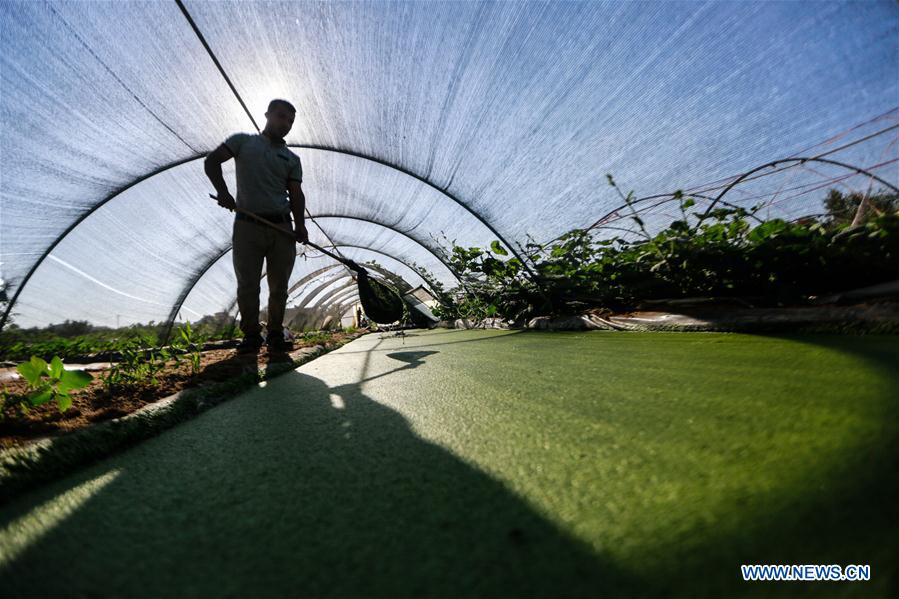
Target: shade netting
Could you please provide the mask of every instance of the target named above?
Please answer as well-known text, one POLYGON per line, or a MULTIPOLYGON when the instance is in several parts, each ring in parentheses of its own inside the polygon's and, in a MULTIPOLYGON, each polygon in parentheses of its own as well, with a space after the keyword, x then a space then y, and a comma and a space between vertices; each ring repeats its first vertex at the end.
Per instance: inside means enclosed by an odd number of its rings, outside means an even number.
MULTIPOLYGON (((894 2, 275 2, 3 2, 0 47, 0 258, 6 310, 20 327, 80 318, 105 326, 193 319, 216 313, 234 314, 234 280, 230 265, 230 215, 211 201, 201 159, 232 132, 256 132, 269 99, 286 97, 299 109, 287 142, 302 159, 311 239, 359 262, 374 261, 410 287, 426 284, 422 270, 449 288, 457 284, 441 250, 451 242, 484 247, 497 239, 513 251, 530 240, 543 242, 573 228, 614 222, 621 199, 603 181, 606 172, 642 197, 688 188, 713 198, 728 180, 781 157, 824 155, 841 164, 815 163, 740 184, 725 199, 739 205, 768 201, 768 215, 793 218, 820 211, 822 190, 833 184, 858 189, 899 181, 896 157, 898 10, 894 2)), ((349 272, 311 251, 297 260, 288 307, 336 314, 354 304, 349 272)), ((646 201, 647 226, 664 226, 670 205, 646 201)), ((225 175, 234 190, 230 162, 225 175)))

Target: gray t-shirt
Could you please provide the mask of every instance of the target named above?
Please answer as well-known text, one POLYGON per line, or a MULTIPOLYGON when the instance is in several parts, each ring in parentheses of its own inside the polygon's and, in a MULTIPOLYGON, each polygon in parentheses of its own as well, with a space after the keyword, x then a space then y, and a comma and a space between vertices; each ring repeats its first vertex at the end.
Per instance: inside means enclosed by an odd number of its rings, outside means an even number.
POLYGON ((266 136, 259 134, 238 133, 229 137, 224 143, 234 156, 236 164, 237 189, 236 200, 238 206, 250 212, 260 214, 286 214, 291 210, 287 190, 288 179, 302 182, 302 167, 299 157, 290 151, 284 143, 272 143, 266 136))

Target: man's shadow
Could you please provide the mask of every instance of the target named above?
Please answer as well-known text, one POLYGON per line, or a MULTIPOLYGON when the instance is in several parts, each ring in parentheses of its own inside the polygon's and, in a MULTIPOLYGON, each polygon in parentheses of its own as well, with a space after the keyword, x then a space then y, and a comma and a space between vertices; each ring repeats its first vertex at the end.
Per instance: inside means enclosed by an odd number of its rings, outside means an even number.
POLYGON ((0 531, 37 505, 105 475, 109 481, 31 545, 23 548, 0 570, 7 592, 13 595, 82 595, 169 596, 175 593, 205 596, 311 595, 316 596, 591 596, 640 592, 636 582, 548 520, 501 483, 441 447, 415 435, 403 416, 362 393, 361 383, 420 365, 430 352, 398 352, 390 355, 405 364, 392 371, 356 383, 330 387, 316 377, 293 371, 121 455, 30 494, 0 510, 0 531))
POLYGON ((224 359, 206 366, 202 369, 202 375, 204 380, 217 382, 226 381, 240 376, 257 372, 258 368, 258 352, 241 352, 235 351, 224 359))

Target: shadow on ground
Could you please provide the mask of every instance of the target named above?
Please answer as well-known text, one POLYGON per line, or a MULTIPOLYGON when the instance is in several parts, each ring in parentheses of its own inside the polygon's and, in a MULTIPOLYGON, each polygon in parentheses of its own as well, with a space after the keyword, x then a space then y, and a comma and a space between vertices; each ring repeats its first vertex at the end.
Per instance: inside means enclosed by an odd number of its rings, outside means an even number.
MULTIPOLYGON (((5 582, 2 595, 229 596, 289 595, 342 596, 595 596, 603 592, 638 591, 633 581, 599 558, 585 545, 568 536, 493 479, 412 432, 403 417, 363 395, 359 383, 330 388, 319 379, 293 371, 271 383, 117 457, 22 498, 0 511, 0 531, 22 530, 15 520, 59 495, 106 474, 110 481, 50 528, 30 544, 20 543, 0 573, 5 582)), ((406 363, 399 369, 416 368, 430 352, 397 352, 394 358, 406 363)))

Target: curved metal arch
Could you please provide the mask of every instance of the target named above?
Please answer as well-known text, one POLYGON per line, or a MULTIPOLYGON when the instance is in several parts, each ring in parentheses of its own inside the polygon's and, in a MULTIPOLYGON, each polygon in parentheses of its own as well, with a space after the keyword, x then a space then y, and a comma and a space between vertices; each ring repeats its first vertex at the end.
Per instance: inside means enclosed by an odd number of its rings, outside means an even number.
POLYGON ((355 289, 348 289, 335 294, 334 296, 322 301, 328 301, 330 302, 327 307, 322 308, 334 309, 340 306, 341 302, 345 301, 351 297, 358 297, 358 291, 355 289))
POLYGON ((350 297, 342 301, 342 303, 335 305, 336 306, 329 311, 334 314, 335 314, 342 319, 348 312, 352 305, 358 302, 358 296, 350 302, 351 295, 350 297))
MULTIPOLYGON (((600 223, 613 214, 627 208, 628 204, 624 204, 612 210, 611 210, 583 230, 590 231, 596 228, 601 228, 633 232, 628 230, 605 226, 600 223)), ((669 192, 671 193, 656 194, 639 198, 631 202, 634 204, 650 200, 662 198, 668 198, 663 201, 655 204, 644 209, 648 210, 669 202, 673 200, 676 192, 669 192)), ((695 197, 711 201, 713 199, 709 196, 701 194, 693 194, 684 192, 683 197, 695 197)), ((558 236, 541 244, 545 246, 556 241, 562 237, 563 234, 558 236)), ((739 208, 738 206, 722 201, 725 205, 734 208, 739 208)), ((764 221, 753 215, 749 216, 760 223, 764 221)))
MULTIPOLYGON (((291 286, 288 290, 288 294, 293 293, 302 285, 326 271, 341 267, 342 265, 338 263, 334 263, 312 272, 308 274, 291 286)), ((338 244, 338 247, 353 247, 378 253, 391 258, 405 265, 421 276, 419 272, 398 258, 389 254, 375 250, 362 246, 358 246, 347 244, 338 244)), ((389 270, 375 267, 369 267, 386 277, 388 272, 395 276, 399 276, 389 270)), ((237 302, 236 299, 232 301, 227 310, 229 313, 235 310, 237 302)), ((427 284, 427 279, 422 278, 427 284)), ((302 255, 301 251, 298 255, 302 255)), ((262 278, 265 278, 264 273, 262 278)))
POLYGON ((311 300, 328 287, 333 285, 345 279, 349 279, 351 283, 355 283, 355 280, 349 275, 344 274, 332 278, 323 282, 304 295, 302 300, 295 304, 295 308, 301 309, 307 307, 311 300))
MULTIPOLYGON (((871 177, 877 180, 895 191, 899 192, 899 189, 866 170, 845 163, 816 157, 807 158, 790 158, 774 161, 755 168, 743 174, 729 185, 715 198, 707 195, 683 192, 684 197, 695 197, 712 201, 703 216, 705 217, 717 202, 731 208, 739 208, 734 204, 722 200, 723 195, 742 180, 759 171, 785 162, 805 162, 810 161, 828 163, 843 167, 871 177)), ((674 193, 649 195, 638 199, 631 204, 635 204, 650 200, 662 198, 671 198, 649 207, 650 209, 673 199, 674 193)), ((601 221, 625 208, 629 205, 626 203, 608 212, 584 230, 588 231, 600 226, 601 221)), ((760 223, 764 221, 753 215, 749 216, 760 223)), ((543 244, 555 242, 558 237, 543 244)))
MULTIPOLYGON (((331 264, 306 275, 292 286, 288 291, 289 294, 294 291, 304 284, 327 271, 342 267, 340 264, 331 264)), ((340 276, 333 278, 317 288, 316 293, 326 286, 340 280, 340 276)), ((227 310, 228 314, 236 308, 237 301, 236 299, 232 301, 227 310)), ((373 268, 383 275, 387 272, 392 272, 379 268, 373 268)), ((237 317, 236 312, 232 320, 236 321, 237 317)), ((207 271, 211 264, 206 267, 207 271)), ((308 303, 308 298, 305 303, 308 303)), ((211 263, 214 264, 215 260, 211 263)), ((314 296, 313 294, 309 299, 314 296)), ((302 305, 297 307, 303 307, 302 305)))
POLYGON ((104 199, 81 215, 66 228, 48 247, 23 278, 19 284, 0 320, 0 331, 5 326, 8 316, 25 286, 37 269, 60 242, 88 217, 114 198, 140 183, 161 173, 196 159, 198 157, 191 157, 186 159, 180 160, 155 169, 107 195, 104 199))
MULTIPOLYGON (((342 274, 333 277, 323 282, 314 289, 306 294, 300 304, 293 307, 297 308, 303 308, 322 290, 340 280, 347 277, 356 280, 352 275, 346 274, 342 274)), ((405 282, 405 280, 389 270, 381 267, 368 267, 385 277, 392 275, 398 277, 405 282)), ((300 281, 291 289, 296 290, 304 281, 300 281)), ((314 277, 308 276, 303 278, 307 281, 314 277)))
POLYGON ((794 157, 773 161, 753 169, 744 173, 724 188, 712 202, 703 215, 703 218, 707 217, 717 202, 731 189, 739 183, 751 175, 764 169, 772 167, 778 164, 789 162, 797 162, 801 164, 810 161, 830 164, 842 167, 870 177, 891 189, 895 192, 899 194, 899 188, 891 184, 866 170, 844 163, 828 159, 813 157, 794 157))
MULTIPOLYGON (((344 265, 337 263, 335 263, 322 268, 307 274, 291 286, 288 290, 288 301, 290 300, 289 295, 305 284, 327 271, 340 268, 344 265)), ((235 298, 229 305, 227 310, 229 313, 237 308, 237 299, 235 298)), ((322 284, 325 286, 334 282, 340 280, 341 276, 337 276, 322 284)), ((265 272, 262 274, 261 280, 266 278, 265 272)), ((345 274, 343 277, 350 276, 345 274)), ((319 291, 322 287, 318 287, 319 291)), ((236 318, 236 311, 235 313, 235 320, 236 318)))
MULTIPOLYGON (((429 288, 430 284, 427 278, 423 276, 418 269, 410 265, 404 261, 390 254, 362 246, 347 244, 337 244, 336 247, 346 247, 370 251, 390 258, 402 264, 411 270, 423 280, 429 288)), ((431 291, 434 291, 432 287, 431 291)))
POLYGON ((336 318, 342 319, 347 313, 350 305, 346 304, 341 304, 334 309, 325 314, 319 326, 319 328, 328 320, 328 316, 332 316, 336 318))
POLYGON ((327 313, 332 312, 330 308, 327 309, 323 308, 318 307, 314 308, 307 308, 305 313, 295 313, 291 315, 289 322, 285 321, 288 326, 292 328, 297 327, 302 327, 304 331, 310 327, 314 329, 320 328, 317 321, 323 313, 327 313))
MULTIPOLYGON (((651 209, 669 202, 675 199, 676 192, 651 195, 636 199, 631 205, 651 200, 663 198, 667 198, 666 200, 657 203, 644 209, 651 209)), ((616 213, 629 206, 625 203, 607 213, 585 229, 588 231, 598 227, 602 227, 601 222, 616 213)), ((702 194, 690 194, 683 191, 683 197, 686 198, 694 197, 710 201, 714 201, 713 197, 702 194)), ((721 203, 732 208, 740 208, 734 204, 722 201, 721 203)), ((753 215, 750 216, 760 223, 764 222, 753 215)))
POLYGON ((358 295, 352 295, 345 298, 341 299, 341 301, 337 306, 338 309, 345 309, 357 303, 361 305, 361 301, 358 295))
POLYGON ((347 300, 340 304, 335 310, 336 313, 340 315, 341 318, 348 314, 351 314, 352 309, 355 304, 358 303, 358 299, 353 299, 351 300, 347 300))
MULTIPOLYGON (((347 284, 334 289, 322 296, 315 306, 311 306, 311 308, 322 307, 327 302, 337 302, 345 300, 346 298, 354 295, 358 298, 358 288, 351 284, 347 284)), ((307 304, 310 300, 316 296, 313 293, 306 301, 307 304)))
POLYGON ((528 266, 526 261, 516 251, 513 245, 506 240, 495 228, 491 223, 458 198, 448 191, 448 186, 441 188, 426 178, 391 162, 348 149, 308 144, 287 144, 290 147, 330 152, 346 155, 377 163, 414 178, 432 188, 445 196, 471 214, 498 238, 515 257, 519 259, 531 275, 535 275, 528 266))
MULTIPOLYGON (((341 317, 345 314, 348 307, 347 303, 340 304, 321 311, 321 315, 316 323, 316 328, 320 329, 323 323, 329 315, 337 315, 341 317)), ((356 298, 351 302, 355 304, 358 300, 358 295, 351 295, 353 294, 347 296, 347 298, 356 298)))
POLYGON ((329 270, 343 266, 337 262, 312 272, 308 274, 292 285, 287 292, 288 296, 295 291, 302 285, 329 270))
POLYGON ((336 308, 344 313, 351 307, 356 304, 359 304, 361 308, 361 301, 357 293, 356 295, 351 295, 340 299, 340 301, 335 304, 336 308))
MULTIPOLYGON (((381 281, 389 286, 394 287, 397 292, 401 294, 406 292, 407 289, 411 289, 414 287, 407 280, 392 270, 380 265, 372 265, 370 264, 365 266, 369 271, 373 271, 381 275, 382 279, 381 281)), ((352 275, 355 279, 356 275, 352 275)))
POLYGON ((199 280, 215 263, 232 250, 230 243, 228 247, 212 258, 200 269, 196 273, 186 286, 174 303, 172 308, 166 321, 164 332, 162 336, 162 340, 163 344, 167 343, 169 338, 174 321, 188 295, 193 289, 199 280))
MULTIPOLYGON (((373 220, 361 217, 333 214, 321 214, 310 217, 313 218, 331 218, 349 220, 355 220, 365 222, 388 229, 405 237, 423 248, 436 258, 442 264, 443 264, 454 278, 461 283, 460 277, 444 259, 426 245, 408 234, 393 227, 373 220)), ((339 246, 344 244, 335 244, 339 246)))
MULTIPOLYGON (((227 245, 229 246, 205 263, 197 273, 186 285, 184 289, 174 303, 167 320, 165 324, 164 333, 162 338, 167 341, 170 335, 174 320, 190 293, 202 277, 214 264, 232 250, 231 244, 227 245)), ((327 218, 353 218, 359 220, 364 220, 369 223, 393 229, 386 225, 365 219, 353 217, 343 217, 328 215, 327 218)), ((406 264, 397 258, 376 250, 369 250, 378 253, 391 257, 404 264, 406 264)), ((339 264, 334 264, 320 270, 325 270, 342 266, 339 264)), ((410 239, 430 251, 426 246, 410 237, 410 239)), ((454 272, 446 266, 452 275, 458 279, 454 272)), ((431 252, 436 257, 440 260, 439 256, 431 252)), ((412 270, 418 274, 417 270, 413 269, 412 270)), ((231 305, 233 310, 234 303, 231 305)), ((360 246, 351 246, 354 247, 362 247, 360 246)))
POLYGON ((330 305, 326 309, 328 310, 341 309, 356 303, 361 303, 358 293, 355 293, 351 291, 344 291, 339 294, 339 298, 335 297, 330 305))
MULTIPOLYGON (((355 280, 350 279, 346 284, 336 286, 336 287, 323 295, 315 305, 308 306, 310 302, 314 299, 321 290, 320 289, 310 294, 299 307, 300 308, 308 307, 313 308, 320 306, 325 303, 334 296, 340 293, 348 290, 352 291, 352 289, 357 284, 355 280)), ((339 283, 340 279, 331 282, 330 284, 339 283)))
MULTIPOLYGON (((422 276, 418 269, 410 265, 396 256, 377 250, 372 249, 367 247, 349 244, 336 244, 332 247, 347 247, 359 249, 379 254, 395 260, 408 268, 424 280, 426 284, 430 287, 426 278, 422 276)), ((339 264, 332 264, 310 273, 292 285, 288 290, 288 294, 297 290, 300 286, 319 275, 327 271, 342 266, 339 264)), ((302 255, 301 251, 298 255, 302 255)))
MULTIPOLYGON (((154 176, 192 161, 207 157, 205 152, 177 160, 157 168, 111 192, 99 202, 90 208, 69 225, 50 245, 32 266, 18 285, 0 320, 0 331, 5 325, 9 315, 18 298, 30 279, 52 250, 79 225, 94 212, 132 187, 154 176)), ((304 144, 289 144, 289 147, 332 152, 374 162, 410 176, 434 189, 467 211, 499 238, 515 256, 521 259, 512 245, 485 219, 448 191, 439 187, 429 180, 402 167, 372 156, 346 149, 304 144)), ((522 260, 528 270, 527 264, 522 260)))
MULTIPOLYGON (((334 312, 330 312, 324 314, 319 324, 317 324, 317 330, 323 330, 331 323, 337 320, 338 316, 342 318, 342 315, 335 314, 334 312)), ((338 327, 334 327, 335 329, 338 327)))
MULTIPOLYGON (((165 331, 163 337, 163 342, 167 341, 170 335, 174 320, 190 293, 205 273, 222 258, 231 251, 232 247, 230 246, 216 256, 210 259, 198 272, 198 273, 185 288, 175 303, 165 324, 165 331)), ((301 285, 305 282, 327 271, 340 267, 340 264, 331 264, 307 275, 292 286, 289 292, 296 290, 301 285)), ((236 306, 236 298, 226 311, 230 314, 236 306)), ((328 284, 332 284, 336 281, 340 280, 340 276, 329 281, 324 286, 328 284)), ((232 320, 236 323, 237 317, 236 312, 232 320)), ((315 296, 314 294, 308 298, 310 299, 315 296)), ((319 287, 317 291, 324 287, 319 287)))
MULTIPOLYGON (((211 259, 199 270, 197 275, 188 283, 174 304, 165 325, 165 331, 162 338, 164 343, 168 341, 174 321, 174 319, 180 311, 185 301, 201 278, 210 268, 233 249, 232 245, 230 245, 220 253, 211 259)), ((340 267, 340 264, 333 264, 313 273, 316 275, 327 270, 340 267)), ((235 309, 237 302, 236 297, 226 310, 229 313, 235 309)), ((236 323, 237 317, 236 312, 233 319, 236 323)), ((313 275, 307 275, 306 280, 313 275)))
MULTIPOLYGON (((429 288, 430 284, 427 278, 423 276, 419 270, 397 257, 393 255, 377 250, 363 246, 348 244, 336 244, 330 247, 340 248, 343 247, 354 248, 379 254, 392 259, 402 264, 411 270, 421 278, 429 288)), ((300 280, 288 289, 288 294, 293 292, 301 285, 309 279, 329 269, 340 266, 340 264, 334 264, 314 272, 300 280)), ((300 252, 296 255, 300 256, 304 252, 300 252)), ((393 274, 392 271, 387 271, 393 274)))

